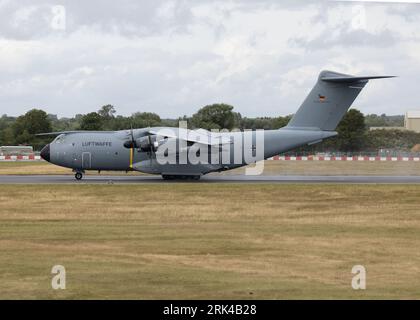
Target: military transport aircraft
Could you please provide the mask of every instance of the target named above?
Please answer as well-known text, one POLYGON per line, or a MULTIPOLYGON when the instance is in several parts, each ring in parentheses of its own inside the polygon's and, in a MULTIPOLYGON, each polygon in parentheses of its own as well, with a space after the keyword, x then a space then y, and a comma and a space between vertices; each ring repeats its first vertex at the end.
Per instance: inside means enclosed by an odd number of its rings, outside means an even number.
POLYGON ((266 159, 297 147, 318 143, 327 138, 337 135, 334 130, 353 102, 370 79, 389 78, 393 76, 353 76, 330 71, 322 71, 314 87, 286 126, 277 130, 252 131, 212 132, 202 129, 190 130, 186 128, 156 127, 116 131, 69 131, 45 133, 40 135, 57 135, 55 139, 41 150, 41 157, 48 162, 73 169, 76 179, 80 180, 86 170, 104 170, 137 171, 154 174, 160 174, 165 179, 199 179, 202 175, 212 172, 218 172, 235 168, 266 159))

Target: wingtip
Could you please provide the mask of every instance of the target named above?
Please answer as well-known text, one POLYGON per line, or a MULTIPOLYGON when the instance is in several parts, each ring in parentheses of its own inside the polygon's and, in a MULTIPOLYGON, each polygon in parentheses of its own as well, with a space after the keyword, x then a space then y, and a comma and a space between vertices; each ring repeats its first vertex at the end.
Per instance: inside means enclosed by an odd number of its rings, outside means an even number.
POLYGON ((390 75, 392 76, 380 76, 374 77, 378 79, 383 78, 394 78, 399 76, 390 75))

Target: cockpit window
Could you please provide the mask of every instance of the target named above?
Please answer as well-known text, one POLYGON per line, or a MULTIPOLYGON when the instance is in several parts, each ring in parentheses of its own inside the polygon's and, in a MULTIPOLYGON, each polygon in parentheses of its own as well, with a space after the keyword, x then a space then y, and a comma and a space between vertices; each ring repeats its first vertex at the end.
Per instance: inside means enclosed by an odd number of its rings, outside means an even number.
POLYGON ((54 143, 64 143, 65 141, 65 134, 60 134, 62 135, 57 136, 55 140, 54 139, 54 143))

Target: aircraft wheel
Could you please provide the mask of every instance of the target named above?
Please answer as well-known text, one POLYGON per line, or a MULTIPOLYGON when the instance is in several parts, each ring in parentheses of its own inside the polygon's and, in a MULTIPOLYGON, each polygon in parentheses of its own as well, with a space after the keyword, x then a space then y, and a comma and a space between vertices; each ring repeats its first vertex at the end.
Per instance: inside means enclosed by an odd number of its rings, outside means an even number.
POLYGON ((75 175, 76 180, 81 180, 83 178, 83 174, 79 172, 78 171, 75 175))

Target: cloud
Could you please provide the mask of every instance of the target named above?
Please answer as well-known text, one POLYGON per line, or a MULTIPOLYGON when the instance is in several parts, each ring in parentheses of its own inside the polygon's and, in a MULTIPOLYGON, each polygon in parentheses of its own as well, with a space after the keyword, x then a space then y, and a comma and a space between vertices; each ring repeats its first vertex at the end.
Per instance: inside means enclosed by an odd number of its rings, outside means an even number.
POLYGON ((342 26, 337 28, 332 32, 327 30, 317 37, 313 39, 300 38, 292 39, 290 43, 303 47, 308 50, 317 50, 321 49, 323 50, 337 46, 343 46, 350 48, 360 46, 372 46, 376 48, 390 47, 395 45, 398 41, 398 35, 392 31, 387 29, 374 33, 361 29, 348 29, 342 26))
POLYGON ((34 1, 24 0, 19 2, 3 1, 1 9, 0 35, 6 38, 17 39, 34 39, 48 35, 55 30, 52 26, 55 14, 54 9, 61 5, 65 10, 66 18, 66 34, 76 32, 81 28, 92 27, 106 33, 117 33, 127 36, 149 36, 171 27, 177 32, 184 31, 192 18, 187 0, 179 0, 165 1, 161 0, 149 1, 142 1, 122 0, 117 2, 110 0, 83 1, 79 0, 68 1, 42 0, 34 1))
POLYGON ((420 5, 365 5, 366 25, 359 28, 353 28, 354 4, 328 2, 274 1, 187 1, 179 0, 137 1, 133 0, 113 1, 9 1, 0 1, 0 112, 17 115, 33 107, 42 107, 51 113, 66 116, 98 110, 101 105, 110 103, 115 105, 119 113, 128 114, 138 111, 153 111, 164 117, 174 117, 191 114, 204 105, 216 102, 232 103, 244 116, 285 115, 295 111, 315 82, 320 70, 329 69, 356 74, 395 74, 401 77, 396 80, 372 82, 356 102, 356 106, 365 112, 400 114, 407 109, 415 109, 420 97, 417 89, 420 45, 419 38, 420 20, 412 18, 418 14, 420 5), (65 6, 65 30, 52 28, 54 13, 51 8, 58 5, 65 6))

